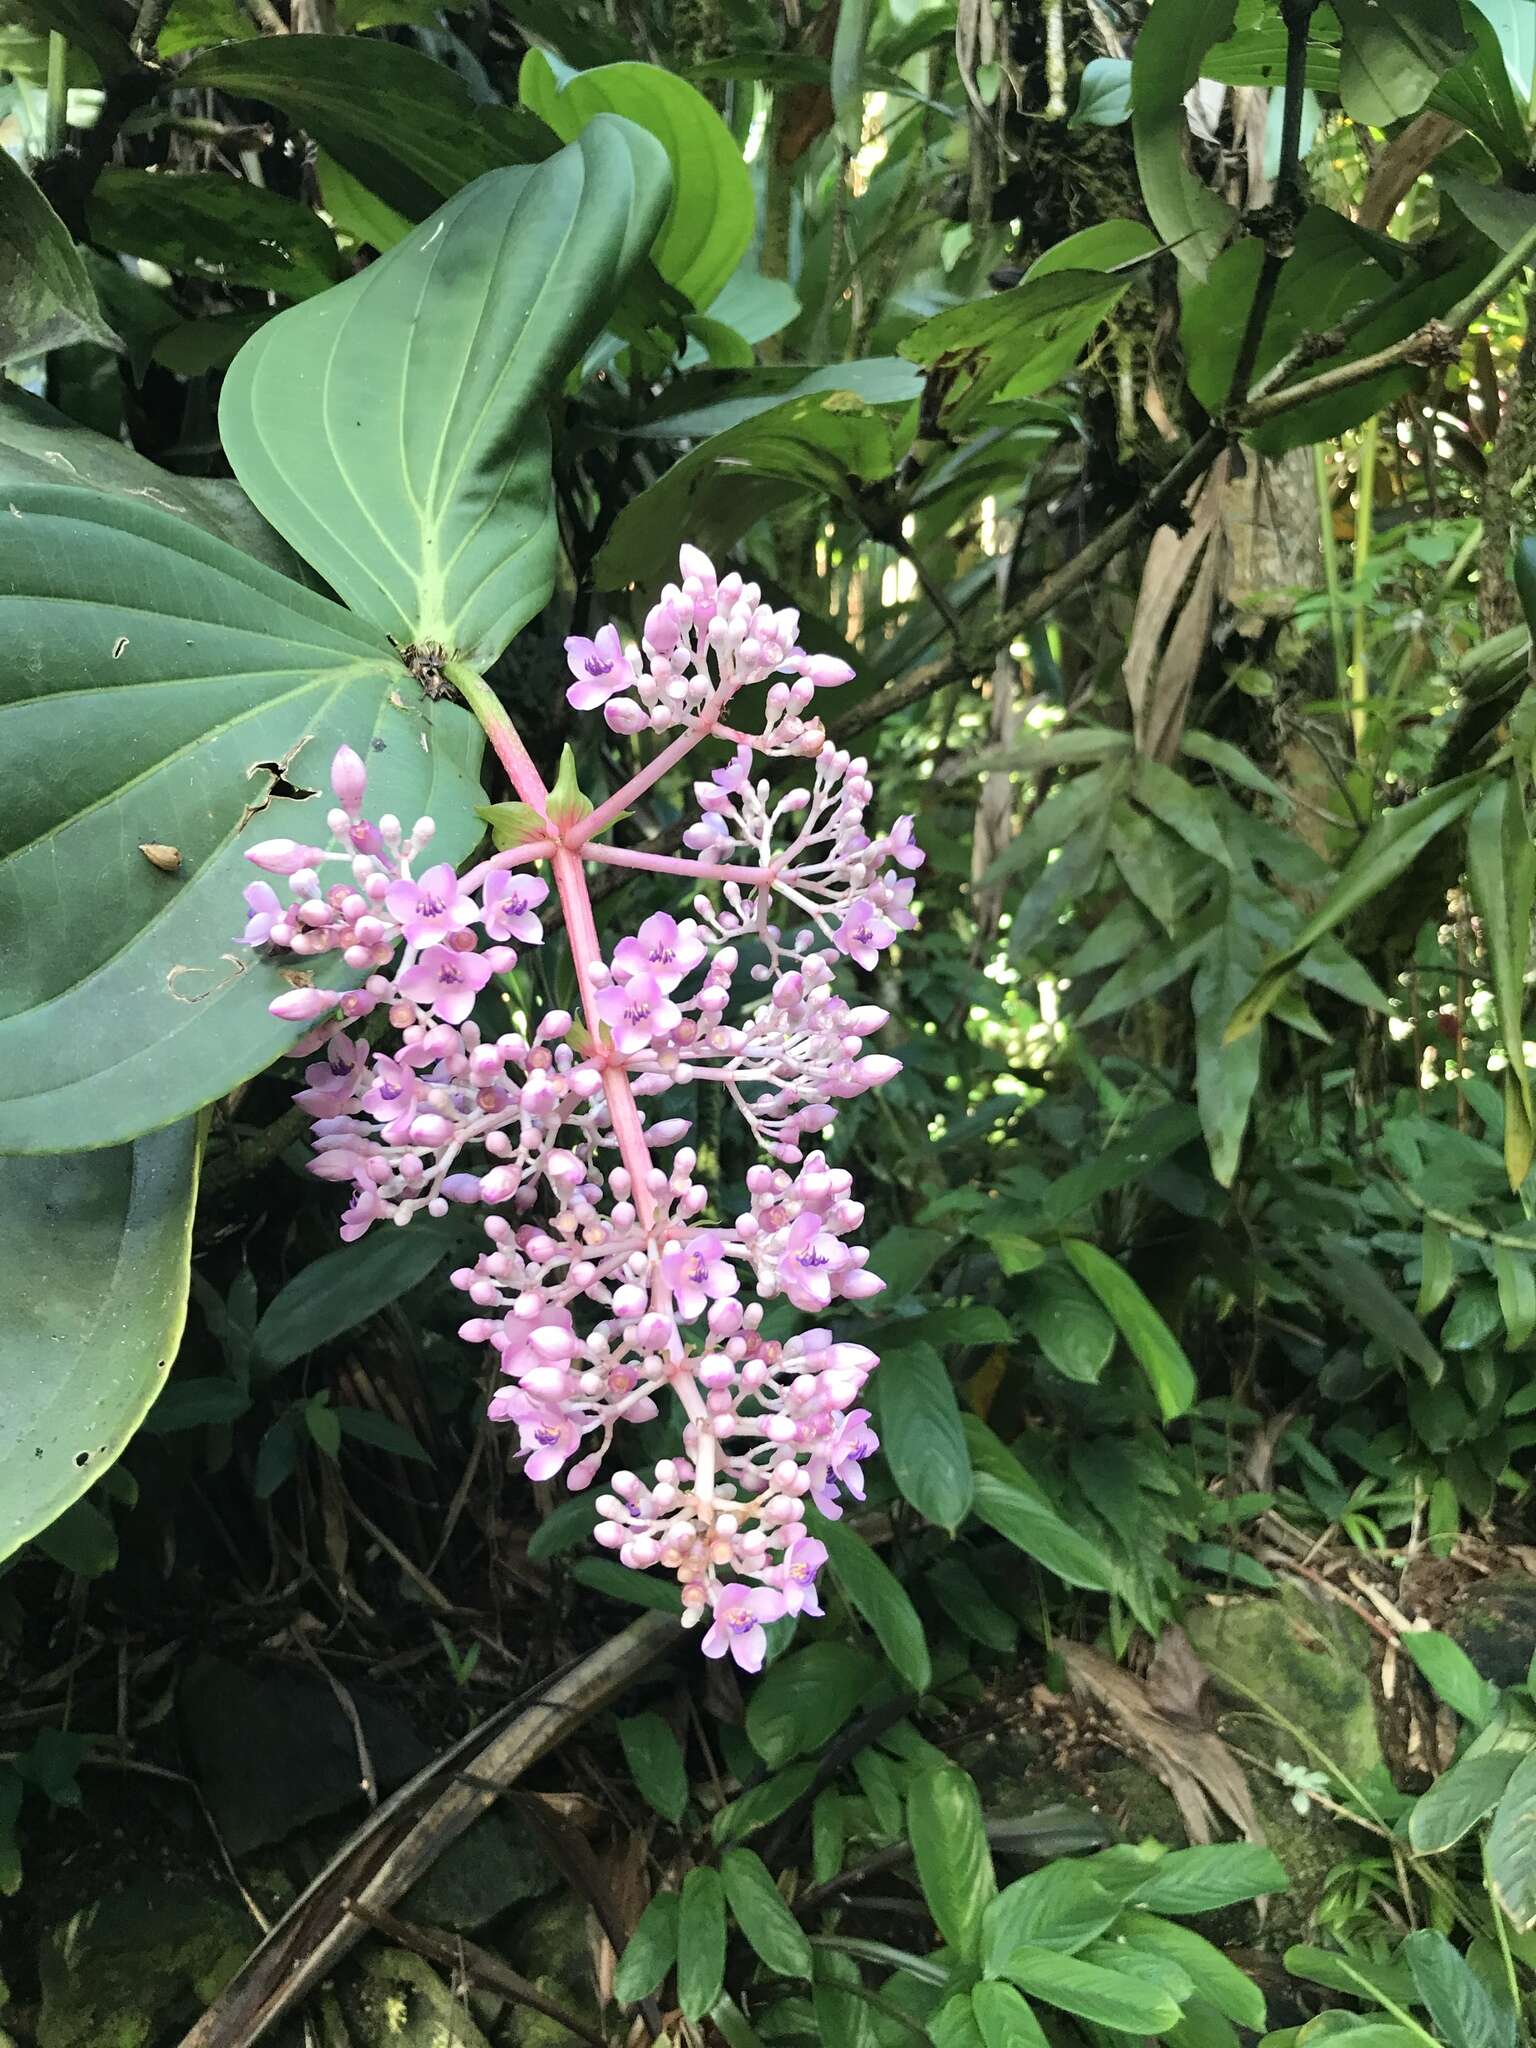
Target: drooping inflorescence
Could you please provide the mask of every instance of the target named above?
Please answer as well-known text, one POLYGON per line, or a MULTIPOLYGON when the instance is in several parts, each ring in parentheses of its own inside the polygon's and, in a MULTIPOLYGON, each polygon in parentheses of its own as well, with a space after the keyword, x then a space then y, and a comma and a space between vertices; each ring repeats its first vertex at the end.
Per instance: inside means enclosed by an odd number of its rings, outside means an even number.
POLYGON ((316 1054, 297 1099, 314 1120, 313 1173, 351 1186, 342 1237, 464 1203, 488 1208, 486 1252, 452 1277, 475 1308, 460 1334, 494 1351, 502 1380, 488 1412, 517 1427, 529 1477, 591 1486, 619 1425, 682 1410, 681 1443, 647 1478, 620 1469, 598 1504, 597 1540, 632 1568, 669 1570, 680 1582, 685 1624, 708 1619, 704 1651, 759 1669, 767 1621, 818 1608, 814 1583, 826 1550, 805 1528, 807 1502, 836 1519, 842 1494, 864 1498, 860 1464, 877 1445, 861 1397, 876 1355, 815 1325, 781 1340, 763 1335, 764 1304, 780 1296, 807 1318, 876 1294, 850 1175, 804 1145, 829 1129, 841 1101, 887 1081, 900 1063, 867 1047, 888 1014, 839 991, 845 960, 867 969, 913 923, 913 872, 923 861, 907 817, 878 837, 867 832, 868 764, 831 745, 810 708, 816 690, 849 680, 847 664, 798 649, 798 619, 688 547, 632 652, 613 627, 566 641, 574 708, 599 707, 617 734, 680 731, 628 784, 598 809, 543 786, 510 725, 483 721, 518 795, 516 843, 462 874, 429 859, 433 823, 366 818, 364 763, 345 746, 334 761, 330 849, 269 840, 247 857, 289 883, 286 903, 268 881, 248 887, 246 942, 316 962, 313 976, 272 1003, 273 1014, 311 1027, 300 1047, 316 1054), (641 1109, 687 1083, 722 1088, 768 1157, 747 1174, 746 1207, 732 1220, 711 1218, 686 1120, 641 1109), (643 790, 710 737, 730 743, 730 759, 693 785, 700 812, 679 858, 610 846, 601 836, 643 790), (555 1009, 521 1030, 494 1031, 500 976, 542 936, 553 883, 576 973, 582 1016, 555 1009), (661 872, 695 884, 689 915, 655 914, 603 953, 585 884, 588 861, 661 872), (738 690, 768 682, 763 730, 749 736, 724 721, 738 690), (778 788, 753 772, 759 757, 808 762, 810 776, 778 788), (346 990, 321 986, 326 953, 364 979, 346 990), (388 1035, 354 1029, 382 1012, 388 1035))

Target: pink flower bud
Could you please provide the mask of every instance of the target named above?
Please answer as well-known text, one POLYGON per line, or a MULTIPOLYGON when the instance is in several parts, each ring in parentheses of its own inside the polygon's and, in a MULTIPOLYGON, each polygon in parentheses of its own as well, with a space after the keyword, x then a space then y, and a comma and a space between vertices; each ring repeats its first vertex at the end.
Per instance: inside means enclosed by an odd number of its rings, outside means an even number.
POLYGON ((316 988, 294 988, 269 1004, 269 1013, 287 1022, 306 1023, 313 1021, 336 1007, 341 998, 339 992, 316 988))
POLYGON ((366 792, 367 776, 364 762, 351 747, 344 744, 336 752, 331 765, 331 785, 338 802, 350 813, 355 815, 360 809, 366 792))
POLYGON ((293 875, 323 859, 323 849, 301 844, 291 839, 279 838, 262 842, 246 851, 245 858, 265 871, 285 875, 293 875))

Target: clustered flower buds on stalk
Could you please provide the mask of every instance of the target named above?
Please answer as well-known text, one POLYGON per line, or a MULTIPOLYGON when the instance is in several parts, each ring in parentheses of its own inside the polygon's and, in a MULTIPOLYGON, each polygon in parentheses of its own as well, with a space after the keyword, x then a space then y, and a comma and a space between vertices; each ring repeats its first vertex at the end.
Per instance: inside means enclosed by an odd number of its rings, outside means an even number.
POLYGON ((246 942, 317 962, 331 952, 363 979, 357 987, 296 986, 270 1005, 276 1016, 312 1026, 298 1049, 319 1052, 296 1099, 314 1119, 314 1174, 352 1187, 342 1237, 462 1204, 485 1206, 488 1250, 452 1277, 474 1307, 460 1334, 495 1351, 503 1380, 488 1412, 517 1427, 529 1477, 591 1486, 619 1423, 652 1420, 674 1393, 685 1417, 679 1450, 646 1476, 620 1469, 600 1500, 596 1539, 634 1569, 664 1568, 680 1581, 685 1625, 708 1619, 703 1650, 758 1670, 768 1621, 818 1608, 814 1584, 826 1550, 805 1528, 806 1502, 835 1519, 877 1442, 860 1398, 876 1354, 819 1326, 778 1341, 763 1334, 764 1303, 779 1296, 810 1318, 880 1291, 856 1236, 864 1217, 848 1174, 805 1145, 832 1125, 840 1102, 892 1078, 900 1063, 866 1048, 888 1013, 839 992, 842 961, 868 968, 913 922, 913 872, 923 861, 908 817, 872 838, 866 763, 831 745, 810 709, 815 692, 851 678, 846 663, 798 649, 798 613, 766 607, 757 589, 688 546, 632 652, 613 627, 566 641, 574 708, 598 708, 617 734, 682 730, 604 806, 545 789, 514 731, 494 710, 483 720, 518 794, 516 843, 462 875, 430 858, 433 822, 365 817, 365 766, 346 746, 332 764, 331 850, 273 839, 247 857, 288 884, 287 902, 264 880, 248 887, 246 942), (488 1035, 472 1014, 483 990, 541 938, 551 867, 584 1012, 549 1011, 527 1030, 488 1035), (747 1174, 747 1207, 732 1223, 710 1219, 686 1120, 665 1113, 668 1092, 687 1083, 722 1088, 768 1157, 747 1174), (611 847, 599 836, 635 797, 710 736, 732 744, 730 760, 693 785, 699 809, 683 859, 611 847), (583 865, 592 860, 680 876, 697 886, 689 916, 653 915, 602 954, 583 865), (723 722, 738 691, 767 681, 765 728, 750 737, 723 722), (781 788, 753 773, 759 757, 807 762, 810 774, 781 788), (384 1011, 391 1033, 373 1044, 348 1028, 384 1011))

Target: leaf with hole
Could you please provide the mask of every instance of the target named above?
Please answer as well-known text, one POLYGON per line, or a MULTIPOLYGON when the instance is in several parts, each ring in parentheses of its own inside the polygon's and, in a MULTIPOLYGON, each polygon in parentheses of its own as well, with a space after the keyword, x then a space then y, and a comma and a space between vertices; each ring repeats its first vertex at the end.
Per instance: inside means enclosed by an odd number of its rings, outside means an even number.
MULTIPOLYGON (((461 709, 426 701, 385 639, 334 605, 168 513, 90 490, 27 486, 11 489, 0 583, 0 633, 33 652, 0 676, 0 754, 7 762, 10 796, 0 823, 0 913, 13 934, 0 1001, 0 1148, 37 1152, 121 1142, 187 1114, 266 1066, 296 1035, 266 1007, 286 987, 281 973, 238 945, 241 889, 254 878, 244 849, 269 836, 325 840, 330 756, 344 740, 368 758, 375 810, 436 817, 440 858, 459 859, 475 844, 479 730, 461 709), (137 851, 145 843, 177 847, 181 865, 167 873, 137 851)), ((357 978, 338 963, 340 987, 357 978)))
POLYGON ((1096 1383, 1113 1353, 1116 1341, 1116 1326, 1097 1298, 1064 1266, 1053 1264, 1040 1266, 1030 1274, 1018 1319, 1039 1346, 1052 1367, 1066 1379, 1082 1384, 1096 1383))
POLYGON ((185 1320, 200 1139, 190 1119, 130 1145, 80 1153, 0 1158, 0 1294, 7 1306, 0 1342, 0 1395, 6 1415, 5 1447, 0 1452, 0 1559, 56 1521, 116 1459, 164 1385, 185 1320))
POLYGON ((600 325, 650 242, 667 196, 667 165, 658 144, 628 123, 600 116, 572 146, 536 169, 505 169, 479 180, 351 281, 268 322, 241 351, 224 382, 219 420, 227 454, 253 502, 355 610, 403 644, 432 645, 483 666, 544 606, 553 588, 557 542, 546 405, 600 325))
POLYGON ((983 1916, 982 1961, 989 1974, 997 1974, 1013 1951, 1026 1942, 1071 1953, 1085 1946, 1112 1925, 1121 1911, 1122 1899, 1099 1883, 1085 1863, 1062 1859, 1009 1884, 989 1903, 983 1916))
POLYGON ((1143 2036, 1164 2031, 1180 2022, 1181 2006, 1171 1995, 1146 1981, 1052 1949, 1026 1944, 1016 1948, 1000 1965, 1000 1973, 1033 1997, 1109 2030, 1143 2036))

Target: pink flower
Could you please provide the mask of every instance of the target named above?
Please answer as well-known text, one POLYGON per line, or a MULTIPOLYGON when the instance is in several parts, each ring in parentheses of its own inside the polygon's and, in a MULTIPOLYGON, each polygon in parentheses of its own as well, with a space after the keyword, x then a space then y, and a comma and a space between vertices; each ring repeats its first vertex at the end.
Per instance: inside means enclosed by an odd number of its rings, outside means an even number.
POLYGON ((305 1071, 306 1087, 295 1096, 295 1102, 316 1120, 346 1114, 352 1104, 359 1075, 367 1068, 371 1049, 365 1041, 352 1041, 342 1032, 337 1032, 328 1041, 325 1060, 309 1065, 305 1071))
POLYGON ((397 980, 400 993, 450 1024, 462 1024, 471 1014, 477 993, 485 986, 493 970, 487 957, 471 951, 457 951, 444 946, 432 946, 397 980))
POLYGON ((774 1573, 774 1582, 782 1593, 786 1613, 820 1617, 823 1612, 816 1595, 816 1577, 828 1557, 827 1549, 818 1539, 798 1536, 785 1550, 783 1562, 774 1573))
POLYGON ((407 941, 415 946, 436 946, 471 924, 477 916, 473 897, 465 890, 451 864, 441 863, 427 870, 418 881, 399 881, 386 892, 384 906, 399 924, 407 941))
POLYGON ((888 836, 889 853, 905 868, 915 869, 921 866, 926 858, 925 852, 916 842, 914 834, 914 821, 910 814, 905 814, 897 819, 888 836))
POLYGON ((667 1035, 683 1021, 681 1011, 670 1000, 653 976, 641 973, 621 985, 612 985, 599 992, 596 999, 597 1012, 609 1027, 618 1050, 623 1054, 631 1054, 649 1048, 654 1038, 667 1035))
POLYGON ((877 964, 879 952, 890 945, 897 935, 896 928, 881 915, 867 898, 859 898, 849 908, 835 935, 837 946, 865 969, 873 969, 877 964))
POLYGON ((525 1475, 535 1481, 550 1478, 560 1471, 580 1444, 580 1433, 570 1416, 516 1393, 495 1396, 493 1409, 500 1404, 506 1414, 518 1424, 521 1450, 526 1454, 525 1475))
POLYGON ((617 628, 610 623, 601 628, 594 640, 576 634, 565 639, 564 646, 570 671, 575 680, 567 691, 567 701, 577 710, 589 710, 605 703, 609 697, 632 686, 636 678, 622 647, 617 628))
POLYGON ((767 1586, 752 1587, 739 1582, 717 1587, 712 1600, 712 1623, 702 1641, 703 1654, 717 1660, 728 1653, 742 1670, 754 1674, 761 1669, 766 1652, 765 1624, 781 1619, 786 1610, 783 1595, 767 1586))
POLYGON ((841 1519, 842 1511, 834 1489, 843 1488, 858 1501, 864 1501, 865 1489, 860 1466, 878 1447, 878 1439, 868 1427, 869 1412, 858 1408, 843 1418, 836 1435, 816 1464, 824 1468, 819 1479, 812 1478, 811 1497, 816 1507, 830 1519, 841 1519))
POLYGON ((848 1248, 836 1237, 822 1229, 820 1216, 809 1210, 797 1217, 790 1230, 776 1269, 785 1293, 793 1305, 811 1311, 823 1309, 831 1302, 838 1277, 851 1258, 848 1248))
POLYGON ((403 1132, 413 1114, 421 1094, 421 1086, 416 1075, 406 1063, 381 1053, 372 1063, 373 1087, 362 1098, 360 1107, 386 1127, 386 1136, 397 1123, 403 1132))
POLYGON ((670 1243, 662 1254, 660 1266, 663 1279, 671 1290, 678 1315, 685 1321, 692 1321, 704 1313, 710 1300, 728 1299, 738 1294, 740 1282, 734 1266, 724 1255, 724 1240, 718 1231, 703 1231, 680 1243, 670 1243))
POLYGON ((274 890, 266 882, 254 882, 243 891, 244 900, 251 914, 241 936, 241 943, 252 946, 267 944, 274 925, 284 922, 284 908, 274 890))
POLYGON ((652 976, 658 988, 669 993, 705 959, 705 948, 696 936, 697 928, 691 919, 680 926, 672 916, 660 912, 645 919, 636 937, 623 939, 615 951, 612 965, 626 977, 652 976))
POLYGON ((543 926, 534 911, 549 897, 549 885, 542 878, 524 873, 494 870, 486 878, 481 894, 483 906, 482 922, 487 935, 495 940, 515 939, 524 944, 537 944, 543 940, 543 926))

